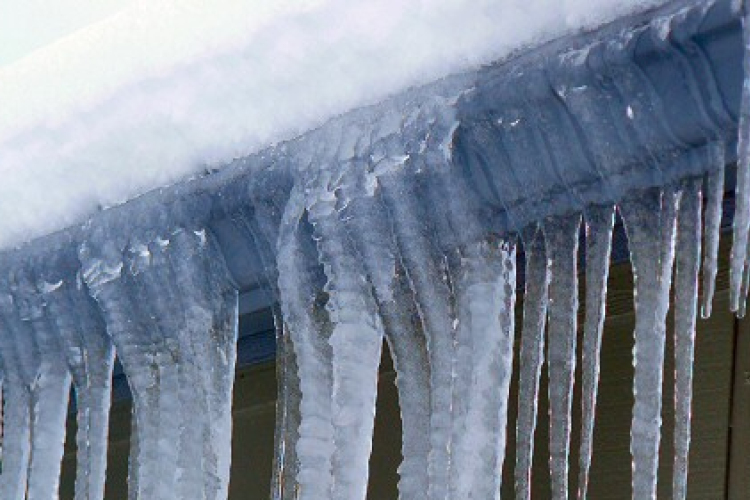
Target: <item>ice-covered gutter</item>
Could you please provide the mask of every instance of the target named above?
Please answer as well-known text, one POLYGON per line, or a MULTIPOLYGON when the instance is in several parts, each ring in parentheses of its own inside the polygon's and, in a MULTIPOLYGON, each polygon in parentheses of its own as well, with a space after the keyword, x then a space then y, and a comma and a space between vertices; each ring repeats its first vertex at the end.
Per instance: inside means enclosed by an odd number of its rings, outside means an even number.
MULTIPOLYGON (((585 221, 586 302, 583 363, 584 423, 580 490, 585 492, 596 394, 599 350, 615 204, 625 223, 636 280, 636 392, 632 436, 634 498, 655 498, 664 345, 672 270, 676 265, 677 411, 675 496, 684 490, 689 429, 691 370, 702 230, 704 234, 704 312, 709 313, 726 165, 732 162, 740 128, 738 181, 730 168, 727 186, 737 185, 732 280, 733 308, 742 311, 747 288, 748 172, 742 66, 747 58, 739 14, 728 0, 673 2, 657 10, 623 18, 594 32, 558 40, 476 71, 458 74, 341 115, 300 136, 238 159, 217 171, 160 189, 97 213, 85 222, 0 254, 0 318, 4 327, 0 351, 8 408, 22 408, 6 417, 9 457, 0 476, 0 497, 18 498, 29 470, 29 489, 44 494, 56 479, 59 450, 31 453, 61 439, 65 390, 70 382, 82 393, 92 393, 78 418, 106 417, 109 373, 115 348, 133 391, 138 431, 133 449, 131 489, 144 498, 219 498, 226 493, 229 399, 235 356, 236 292, 264 289, 277 300, 280 389, 275 487, 277 498, 364 499, 378 364, 383 337, 387 338, 398 372, 404 435, 400 490, 403 498, 497 498, 504 455, 509 382, 512 368, 517 253, 526 252, 524 315, 522 329, 516 494, 527 499, 539 376, 547 322, 550 392, 553 495, 566 499, 571 397, 575 359, 579 225, 585 221), (31 417, 27 410, 32 397, 49 402, 31 417)), ((95 498, 102 481, 102 455, 96 451, 78 464, 80 485, 95 498)), ((100 446, 107 427, 89 419, 80 448, 100 446)))

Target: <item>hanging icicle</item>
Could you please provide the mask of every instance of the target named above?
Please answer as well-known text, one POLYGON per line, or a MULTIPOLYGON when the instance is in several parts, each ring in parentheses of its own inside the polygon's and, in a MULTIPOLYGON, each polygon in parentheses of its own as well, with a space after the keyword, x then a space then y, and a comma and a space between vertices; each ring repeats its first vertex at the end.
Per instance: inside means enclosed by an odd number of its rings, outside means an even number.
POLYGON ((673 475, 673 500, 683 500, 687 497, 688 463, 690 441, 691 409, 698 289, 698 276, 700 265, 701 241, 701 211, 702 201, 701 182, 693 180, 685 182, 682 192, 677 223, 677 240, 675 262, 675 322, 674 326, 675 356, 675 422, 674 441, 675 451, 673 475))
POLYGON ((578 293, 577 268, 580 216, 575 215, 562 218, 553 218, 545 221, 543 225, 550 276, 548 313, 549 319, 548 346, 550 445, 550 465, 552 498, 560 500, 568 498, 568 483, 570 436, 572 425, 571 408, 576 358, 578 293))
POLYGON ((539 395, 539 384, 544 354, 544 335, 547 316, 548 298, 549 272, 543 233, 541 229, 533 228, 524 234, 524 248, 526 263, 524 300, 520 352, 520 367, 516 440, 515 495, 519 500, 529 500, 531 496, 531 473, 534 445, 534 435, 536 426, 539 395))
POLYGON ((114 349, 98 309, 90 297, 78 272, 78 262, 73 249, 66 249, 39 266, 40 272, 36 286, 45 304, 51 322, 56 328, 64 347, 67 364, 73 380, 77 416, 75 500, 100 500, 104 498, 105 488, 112 375, 114 363, 114 349))
POLYGON ((747 297, 742 295, 742 288, 743 276, 747 271, 748 234, 750 230, 750 25, 750 11, 747 7, 747 3, 743 1, 739 3, 742 17, 744 54, 743 63, 745 77, 742 86, 742 95, 739 113, 738 139, 737 152, 738 156, 735 195, 735 210, 733 224, 733 242, 730 260, 730 310, 736 312, 740 310, 741 304, 745 302, 747 297))
POLYGON ((582 425, 579 463, 578 500, 587 498, 589 478, 593 448, 593 437, 600 368, 600 355, 606 307, 607 283, 609 269, 614 219, 614 206, 589 208, 585 216, 586 240, 585 266, 586 280, 585 318, 584 323, 581 378, 582 390, 582 425))
POLYGON ((712 161, 711 170, 706 176, 705 189, 705 208, 704 233, 703 278, 702 276, 703 293, 701 307, 701 317, 705 319, 711 315, 715 284, 718 267, 718 256, 725 185, 725 156, 723 143, 711 145, 710 156, 712 161))
POLYGON ((644 499, 656 499, 656 491, 661 422, 663 368, 666 330, 666 316, 668 311, 675 243, 675 223, 677 196, 673 190, 652 189, 638 193, 631 198, 622 202, 619 207, 628 236, 635 287, 634 293, 636 314, 634 360, 634 390, 635 400, 631 431, 631 453, 633 457, 633 498, 644 499))

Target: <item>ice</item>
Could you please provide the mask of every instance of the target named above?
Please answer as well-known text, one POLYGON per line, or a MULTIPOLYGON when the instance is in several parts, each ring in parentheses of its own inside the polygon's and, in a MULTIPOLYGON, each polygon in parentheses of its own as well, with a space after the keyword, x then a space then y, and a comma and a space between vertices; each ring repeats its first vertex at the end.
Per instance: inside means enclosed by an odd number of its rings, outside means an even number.
POLYGON ((747 272, 748 233, 750 229, 750 26, 750 9, 743 8, 742 12, 744 51, 743 66, 745 75, 742 88, 742 96, 739 114, 737 153, 737 172, 735 192, 735 198, 736 202, 733 223, 733 242, 730 259, 730 311, 738 311, 747 298, 742 292, 743 276, 747 272))
POLYGON ((582 423, 579 462, 578 498, 582 500, 587 498, 588 483, 593 449, 593 436, 600 367, 600 354, 606 307, 607 283, 609 269, 614 219, 614 207, 610 206, 590 207, 585 214, 586 244, 585 260, 586 286, 585 315, 583 337, 581 378, 582 391, 582 423))
POLYGON ((334 452, 331 392, 332 382, 331 347, 327 341, 330 334, 330 326, 318 292, 321 278, 317 264, 309 226, 304 215, 304 195, 301 185, 296 185, 283 215, 279 238, 278 257, 278 286, 285 323, 289 328, 296 358, 301 391, 299 436, 296 446, 296 453, 300 468, 297 477, 299 499, 312 500, 322 498, 331 498, 333 479, 331 467, 334 452))
POLYGON ((686 181, 682 191, 677 222, 677 242, 675 260, 675 321, 674 325, 675 359, 675 417, 674 446, 675 452, 673 474, 673 500, 684 500, 687 495, 688 465, 690 437, 692 390, 698 289, 698 276, 700 264, 701 234, 702 181, 686 181))
POLYGON ((369 459, 372 444, 378 372, 384 332, 370 284, 366 281, 361 259, 342 230, 336 194, 337 184, 324 169, 314 173, 309 181, 306 206, 318 248, 320 263, 323 267, 327 280, 324 290, 328 293, 327 309, 332 327, 329 343, 332 351, 332 375, 333 379, 332 412, 334 451, 332 466, 334 478, 331 498, 335 500, 353 500, 366 497, 369 459))
POLYGON ((414 305, 414 297, 405 274, 384 202, 376 182, 367 171, 367 165, 354 163, 342 183, 340 194, 345 200, 342 211, 343 223, 363 262, 377 302, 394 365, 402 420, 402 462, 399 467, 399 499, 427 499, 428 483, 428 459, 430 448, 430 395, 429 391, 430 369, 426 341, 423 331, 418 325, 418 315, 414 305))
POLYGON ((633 498, 655 499, 660 438, 664 352, 666 329, 666 317, 669 307, 669 300, 675 244, 675 223, 677 196, 672 188, 663 190, 655 188, 637 193, 619 205, 628 237, 635 288, 634 292, 636 313, 634 359, 634 393, 635 399, 631 431, 631 452, 633 459, 633 498))
POLYGON ((71 379, 63 354, 60 338, 47 316, 41 296, 36 291, 32 274, 33 263, 23 262, 10 276, 10 289, 15 309, 11 323, 15 324, 17 335, 29 336, 33 344, 35 362, 29 365, 31 400, 31 446, 26 496, 31 500, 54 498, 57 494, 65 437, 65 428, 71 379))
POLYGON ((104 322, 94 302, 89 296, 77 270, 79 265, 73 248, 69 247, 37 266, 37 289, 46 305, 48 317, 56 329, 64 348, 65 358, 73 381, 77 414, 76 465, 75 500, 103 500, 106 477, 107 445, 111 396, 111 381, 114 362, 114 348, 105 328, 104 322))
POLYGON ((500 498, 501 474, 505 453, 508 400, 513 355, 515 288, 515 244, 511 242, 490 241, 468 246, 462 258, 460 276, 457 283, 459 330, 465 330, 458 338, 458 366, 468 368, 464 392, 456 392, 458 398, 467 401, 463 426, 453 439, 453 470, 458 479, 451 498, 500 498), (461 349, 468 350, 468 360, 461 360, 461 349))
MULTIPOLYGON (((94 228, 79 252, 86 284, 103 312, 107 327, 115 345, 133 394, 134 416, 130 463, 129 494, 131 498, 185 498, 216 499, 227 498, 231 435, 231 398, 235 359, 237 319, 236 291, 229 285, 221 256, 211 235, 187 222, 167 230, 160 220, 163 212, 152 221, 146 213, 134 223, 139 225, 125 241, 117 224, 94 228)), ((171 214, 179 220, 180 214, 171 214)))
POLYGON ((7 276, 0 276, 0 313, 4 334, 0 336, 0 359, 2 363, 4 404, 3 421, 3 467, 0 476, 0 498, 23 498, 26 490, 31 443, 31 385, 34 374, 31 370, 31 366, 36 364, 37 355, 32 345, 22 342, 24 338, 17 329, 14 307, 7 276))
POLYGON ((426 339, 430 368, 430 447, 428 469, 429 481, 428 498, 445 499, 449 490, 449 454, 453 425, 451 412, 453 392, 453 379, 452 375, 454 351, 451 300, 452 293, 441 264, 441 257, 431 240, 432 231, 422 207, 416 201, 414 181, 409 176, 387 173, 380 177, 385 202, 393 218, 393 225, 403 265, 412 290, 426 339))
POLYGON ((524 304, 520 350, 520 364, 516 444, 515 495, 517 499, 528 500, 531 495, 531 471, 539 394, 539 382, 544 356, 544 335, 547 316, 548 298, 549 272, 543 233, 541 229, 533 228, 524 233, 524 249, 526 261, 524 304))
POLYGON ((703 293, 701 307, 701 318, 708 318, 711 314, 717 269, 717 261, 721 229, 722 207, 725 185, 724 179, 725 171, 724 144, 716 144, 711 148, 713 170, 707 174, 705 186, 705 219, 703 267, 703 293))
POLYGON ((546 220, 543 225, 550 276, 548 313, 549 319, 548 344, 549 395, 550 407, 550 468, 553 499, 568 499, 568 479, 571 421, 571 410, 576 358, 578 291, 577 268, 580 216, 575 215, 546 220))

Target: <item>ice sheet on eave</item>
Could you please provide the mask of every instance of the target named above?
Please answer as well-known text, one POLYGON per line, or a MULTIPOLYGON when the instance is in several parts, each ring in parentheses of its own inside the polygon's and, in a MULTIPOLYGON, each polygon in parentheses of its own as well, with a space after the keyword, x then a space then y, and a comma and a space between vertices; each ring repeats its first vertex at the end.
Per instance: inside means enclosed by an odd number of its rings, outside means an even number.
POLYGON ((139 2, 113 17, 78 32, 0 70, 0 176, 0 247, 8 247, 80 222, 102 207, 120 204, 140 194, 201 172, 207 164, 219 165, 267 146, 296 136, 349 109, 375 102, 403 89, 500 59, 512 52, 578 30, 594 27, 617 17, 661 4, 666 0, 617 1, 560 0, 440 0, 416 2, 360 0, 356 2, 337 0, 181 1, 139 2))

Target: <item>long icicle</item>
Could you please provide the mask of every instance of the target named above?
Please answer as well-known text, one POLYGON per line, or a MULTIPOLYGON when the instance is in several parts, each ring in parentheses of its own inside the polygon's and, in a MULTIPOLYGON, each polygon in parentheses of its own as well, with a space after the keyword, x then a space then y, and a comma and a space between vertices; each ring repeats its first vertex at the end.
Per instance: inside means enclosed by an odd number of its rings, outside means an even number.
POLYGON ((551 493, 554 500, 568 499, 568 478, 571 424, 571 410, 576 358, 578 296, 577 267, 580 215, 547 219, 544 224, 547 254, 550 263, 549 310, 548 358, 550 415, 550 449, 551 493))
POLYGON ((323 319, 316 299, 317 281, 314 266, 318 264, 311 255, 312 241, 303 230, 304 201, 302 187, 298 185, 293 190, 283 216, 278 245, 278 284, 283 315, 289 328, 298 367, 301 395, 300 408, 301 418, 296 452, 299 463, 299 469, 296 480, 299 487, 298 495, 300 500, 316 500, 331 497, 332 481, 333 434, 331 400, 332 375, 331 370, 331 348, 326 339, 330 334, 323 319))
POLYGON ((470 351, 468 384, 465 393, 457 395, 468 402, 463 432, 456 437, 453 444, 456 461, 452 469, 458 477, 455 498, 499 499, 505 453, 508 399, 513 357, 515 293, 515 244, 511 242, 488 241, 470 245, 463 258, 461 276, 458 281, 459 320, 470 334, 466 340, 470 351))
POLYGON ((547 316, 549 273, 543 231, 535 228, 526 232, 524 239, 525 243, 525 286, 520 354, 520 363, 518 409, 516 436, 515 498, 519 500, 529 500, 531 496, 531 472, 534 444, 534 436, 537 420, 539 392, 539 383, 544 355, 544 334, 547 316))
POLYGON ((744 55, 743 60, 744 75, 739 120, 739 130, 737 150, 738 157, 735 196, 735 212, 733 224, 733 242, 730 259, 730 310, 734 312, 740 310, 740 303, 745 301, 746 297, 742 296, 742 285, 743 275, 747 266, 748 234, 750 230, 750 25, 750 11, 746 1, 741 1, 742 14, 744 55))
POLYGON ((401 258, 413 291, 426 338, 431 369, 430 374, 431 408, 430 416, 431 424, 430 450, 428 470, 430 480, 428 498, 444 500, 448 495, 449 469, 450 460, 449 456, 452 427, 452 390, 453 328, 451 324, 451 291, 439 266, 438 257, 429 233, 430 227, 425 223, 415 198, 415 189, 409 176, 388 173, 379 178, 382 184, 384 200, 392 216, 394 230, 400 251, 401 258))
POLYGON ((357 500, 366 498, 369 459, 372 443, 378 372, 384 335, 381 321, 370 285, 366 280, 361 258, 353 249, 349 239, 343 234, 332 183, 328 177, 329 171, 315 172, 307 206, 308 214, 313 225, 319 253, 319 262, 324 268, 327 279, 325 290, 329 295, 327 307, 333 328, 329 342, 332 348, 333 360, 333 416, 335 449, 333 459, 333 500, 357 500))
POLYGON ((2 474, 0 474, 0 498, 24 498, 26 489, 30 454, 31 398, 29 370, 25 367, 36 363, 28 359, 35 356, 34 350, 25 348, 19 341, 14 325, 13 301, 6 283, 2 283, 2 290, 0 290, 0 323, 3 329, 3 335, 0 335, 0 360, 2 364, 4 401, 3 412, 3 437, 2 474))
POLYGON ((725 185, 725 156, 723 143, 717 143, 711 146, 712 171, 707 174, 705 200, 705 220, 703 270, 703 291, 701 309, 701 316, 706 319, 711 315, 717 270, 718 253, 721 229, 722 207, 725 185))
POLYGON ((634 358, 634 392, 635 398, 631 431, 631 452, 633 459, 633 499, 656 499, 656 491, 661 422, 663 368, 666 325, 674 255, 675 219, 677 196, 670 190, 661 191, 655 188, 640 193, 636 196, 621 203, 620 208, 628 236, 635 287, 634 291, 636 320, 634 335, 635 339, 634 358))
POLYGON ((700 264, 701 240, 701 183, 697 181, 688 181, 685 186, 681 197, 678 217, 675 284, 675 394, 675 425, 674 438, 675 452, 673 474, 673 500, 685 500, 687 493, 688 465, 690 438, 693 371, 696 327, 698 284, 698 276, 700 264))
POLYGON ((29 270, 26 264, 16 269, 14 282, 11 284, 20 322, 26 324, 27 331, 32 335, 39 354, 38 372, 32 387, 31 456, 29 468, 27 498, 31 500, 44 500, 56 497, 58 490, 66 430, 65 426, 71 382, 71 378, 63 354, 59 333, 47 317, 45 305, 36 290, 29 270))
POLYGON ((607 279, 608 279, 614 219, 614 206, 609 206, 593 207, 587 212, 585 220, 586 236, 586 294, 582 357, 582 425, 579 464, 578 499, 584 500, 587 496, 593 445, 594 422, 600 370, 600 354, 604 322, 606 311, 607 279))
POLYGON ((44 269, 44 274, 37 284, 39 292, 43 294, 51 320, 54 322, 64 344, 68 367, 72 375, 76 397, 77 422, 75 500, 100 500, 104 498, 105 489, 109 419, 111 400, 111 379, 114 362, 114 349, 102 319, 92 300, 87 294, 79 276, 61 271, 68 268, 58 261, 44 269))
POLYGON ((428 479, 430 395, 429 391, 430 369, 426 341, 423 330, 415 326, 416 314, 413 295, 399 259, 398 250, 389 218, 374 177, 366 172, 364 164, 346 171, 345 176, 354 178, 342 184, 341 193, 347 200, 343 215, 343 224, 347 227, 349 236, 355 243, 361 256, 376 298, 394 365, 402 423, 402 462, 399 467, 399 498, 406 500, 427 499, 428 479))

